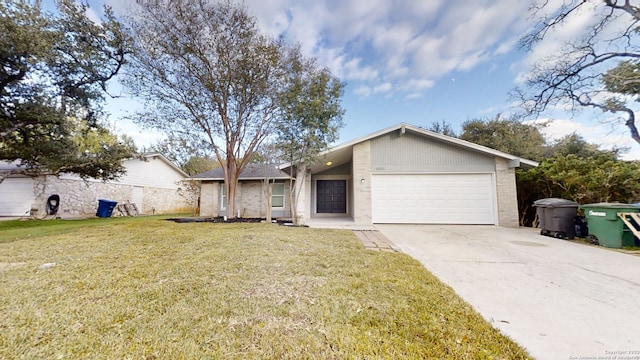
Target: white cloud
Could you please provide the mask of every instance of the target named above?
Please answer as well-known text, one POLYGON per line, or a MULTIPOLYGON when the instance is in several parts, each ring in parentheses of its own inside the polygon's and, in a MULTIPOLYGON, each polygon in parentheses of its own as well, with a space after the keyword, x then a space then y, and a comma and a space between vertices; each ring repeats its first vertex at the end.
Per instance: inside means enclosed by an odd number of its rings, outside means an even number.
POLYGON ((306 54, 318 57, 322 65, 329 66, 335 74, 345 79, 359 82, 372 89, 387 82, 392 85, 391 91, 410 91, 402 84, 414 78, 427 79, 432 82, 454 70, 466 71, 498 55, 504 54, 514 47, 517 37, 513 35, 523 28, 522 20, 526 15, 526 4, 509 0, 468 2, 460 0, 440 1, 397 1, 381 0, 341 1, 337 0, 317 1, 306 0, 293 2, 282 0, 271 2, 252 0, 244 2, 258 17, 266 32, 284 34, 291 40, 300 42, 306 54))
POLYGON ((392 90, 393 87, 392 84, 387 82, 376 86, 373 88, 373 92, 376 93, 387 93, 392 90))
POLYGON ((288 0, 270 0, 268 1, 245 1, 244 3, 249 10, 251 15, 255 16, 258 20, 259 26, 267 33, 273 36, 277 36, 286 31, 291 23, 290 14, 286 11, 288 2, 288 0))
POLYGON ((86 11, 86 15, 89 19, 95 23, 100 24, 102 20, 96 11, 96 9, 88 7, 86 11))
POLYGON ((147 148, 152 145, 157 143, 162 140, 166 138, 166 135, 156 130, 148 129, 144 129, 132 122, 128 120, 120 119, 115 126, 115 129, 118 134, 123 134, 128 136, 134 139, 139 151, 142 151, 143 148, 147 148))
MULTIPOLYGON (((466 71, 513 48, 518 31, 522 29, 527 3, 509 0, 481 0, 471 3, 460 0, 434 0, 430 1, 414 0, 356 0, 352 1, 332 0, 319 1, 311 0, 292 1, 288 0, 245 0, 244 4, 257 19, 262 30, 274 36, 286 36, 289 40, 301 43, 304 54, 316 56, 322 66, 328 66, 339 78, 367 86, 373 89, 381 84, 390 84, 390 92, 406 91, 405 95, 412 93, 417 89, 401 85, 415 78, 426 79, 432 83, 453 70, 466 71)), ((123 12, 126 7, 131 4, 131 0, 102 0, 123 12)), ((422 90, 427 90, 430 86, 423 86, 422 90)))
POLYGON ((355 94, 363 98, 365 98, 369 96, 373 93, 373 91, 370 87, 363 85, 359 85, 361 86, 356 87, 354 91, 355 94))
POLYGON ((402 84, 401 88, 406 91, 409 92, 420 92, 429 88, 433 87, 436 83, 432 80, 426 79, 412 79, 402 84))
MULTIPOLYGON (((378 76, 378 71, 374 68, 370 66, 361 66, 361 58, 355 58, 350 60, 343 64, 340 70, 344 75, 347 79, 351 79, 369 81, 375 80, 378 76)), ((340 57, 340 59, 345 59, 344 57, 340 57)))

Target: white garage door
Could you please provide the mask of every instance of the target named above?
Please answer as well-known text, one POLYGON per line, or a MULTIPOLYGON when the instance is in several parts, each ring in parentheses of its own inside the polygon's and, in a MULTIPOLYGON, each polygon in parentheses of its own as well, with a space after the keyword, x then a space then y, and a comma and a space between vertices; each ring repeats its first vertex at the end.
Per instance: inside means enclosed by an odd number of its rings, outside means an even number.
POLYGON ((0 185, 0 216, 8 216, 12 217, 28 215, 32 205, 34 202, 33 180, 30 178, 6 178, 0 185))
POLYGON ((495 192, 491 174, 432 174, 428 175, 372 175, 372 219, 374 223, 405 223, 428 224, 495 224, 495 192))

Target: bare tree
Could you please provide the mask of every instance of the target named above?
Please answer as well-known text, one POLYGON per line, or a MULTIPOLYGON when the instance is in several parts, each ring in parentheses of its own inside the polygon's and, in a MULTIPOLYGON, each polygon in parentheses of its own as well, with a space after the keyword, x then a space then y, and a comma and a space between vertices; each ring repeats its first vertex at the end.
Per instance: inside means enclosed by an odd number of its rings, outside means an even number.
POLYGON ((281 163, 281 155, 280 151, 272 140, 267 140, 260 146, 255 155, 253 161, 261 166, 262 170, 262 190, 264 197, 266 221, 272 222, 273 190, 276 180, 276 174, 280 171, 277 166, 281 163))
POLYGON ((634 140, 640 144, 640 137, 635 122, 635 114, 631 105, 633 101, 638 99, 638 95, 624 89, 604 80, 607 74, 627 75, 618 81, 627 81, 637 82, 637 75, 633 72, 617 71, 622 64, 631 64, 637 71, 640 58, 640 49, 638 45, 638 28, 640 24, 640 7, 637 1, 599 0, 578 0, 558 2, 552 2, 548 0, 534 0, 530 11, 537 24, 522 40, 522 46, 529 51, 544 41, 551 41, 567 25, 579 17, 593 20, 584 30, 581 36, 567 43, 557 52, 536 62, 523 88, 515 89, 514 94, 517 99, 521 100, 528 115, 536 116, 557 106, 568 107, 574 111, 584 107, 596 108, 606 112, 622 112, 626 118, 626 124, 634 140))
POLYGON ((283 60, 288 49, 283 43, 259 32, 255 18, 249 15, 245 7, 233 4, 229 1, 213 2, 205 0, 169 0, 155 5, 138 6, 139 12, 129 19, 135 44, 135 51, 125 82, 132 93, 145 99, 147 110, 137 114, 134 119, 140 125, 158 129, 176 138, 187 139, 193 147, 207 147, 212 151, 223 169, 227 198, 227 213, 230 218, 235 217, 235 202, 238 177, 248 164, 257 148, 270 132, 278 109, 277 98, 283 87, 283 60))

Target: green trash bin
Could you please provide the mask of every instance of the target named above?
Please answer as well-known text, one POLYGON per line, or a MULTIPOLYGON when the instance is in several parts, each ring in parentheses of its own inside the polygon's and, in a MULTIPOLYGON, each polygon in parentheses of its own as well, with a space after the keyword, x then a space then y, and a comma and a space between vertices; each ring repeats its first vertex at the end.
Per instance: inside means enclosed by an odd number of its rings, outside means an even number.
POLYGON ((590 236, 595 236, 600 245, 611 248, 621 248, 624 246, 634 246, 634 234, 629 230, 618 216, 619 213, 639 212, 640 208, 631 204, 617 203, 596 203, 592 204, 581 205, 580 208, 584 210, 590 236))

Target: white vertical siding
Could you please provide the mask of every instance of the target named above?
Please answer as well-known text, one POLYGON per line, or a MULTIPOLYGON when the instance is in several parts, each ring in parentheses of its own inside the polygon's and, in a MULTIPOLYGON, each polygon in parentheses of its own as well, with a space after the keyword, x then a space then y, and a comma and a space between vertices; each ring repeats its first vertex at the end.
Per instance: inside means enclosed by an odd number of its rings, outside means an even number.
POLYGON ((495 172, 495 162, 494 157, 433 139, 427 139, 418 135, 406 133, 402 136, 394 132, 371 140, 371 157, 372 173, 397 172, 495 172))
MULTIPOLYGON (((158 188, 163 189, 178 189, 178 182, 184 180, 184 176, 162 159, 158 157, 150 157, 145 160, 137 159, 130 159, 123 162, 127 173, 117 180, 109 182, 116 184, 158 188)), ((63 174, 60 179, 79 180, 79 177, 71 174, 63 174)), ((88 179, 88 182, 101 182, 101 180, 95 179, 88 179)))

